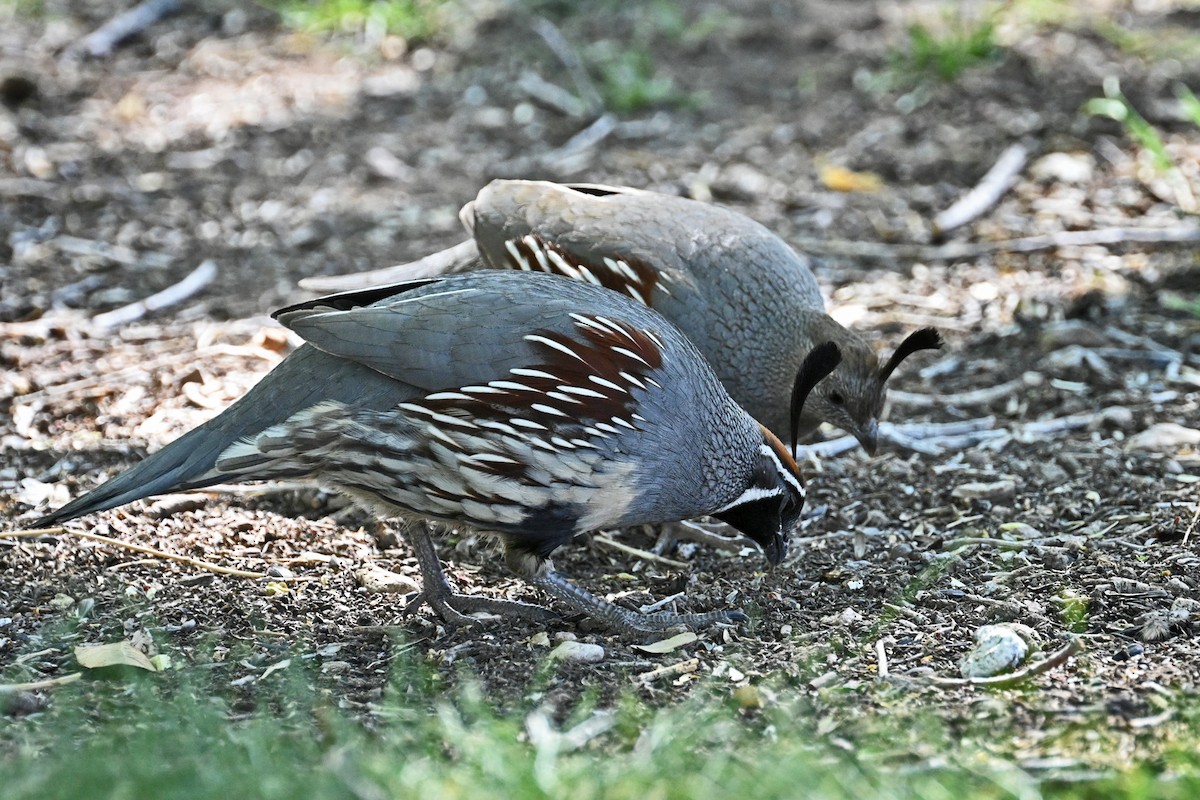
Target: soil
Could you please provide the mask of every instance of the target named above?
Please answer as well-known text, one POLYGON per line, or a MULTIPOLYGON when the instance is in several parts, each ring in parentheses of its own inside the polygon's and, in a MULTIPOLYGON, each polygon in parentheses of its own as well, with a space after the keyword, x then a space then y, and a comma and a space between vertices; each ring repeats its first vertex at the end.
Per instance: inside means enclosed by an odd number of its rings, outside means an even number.
MULTIPOLYGON (((266 372, 294 344, 264 314, 302 297, 300 278, 384 267, 461 242, 457 209, 492 177, 527 177, 633 185, 728 204, 813 252, 832 313, 889 350, 914 326, 937 325, 948 342, 943 353, 913 357, 894 379, 892 422, 944 422, 987 417, 1000 437, 960 442, 935 455, 893 447, 807 460, 810 514, 786 564, 770 572, 750 547, 737 554, 685 542, 659 562, 581 540, 555 559, 579 583, 635 608, 683 591, 679 610, 741 606, 751 621, 656 655, 571 618, 546 629, 495 619, 476 629, 447 629, 425 608, 402 618, 403 594, 372 591, 357 575, 371 564, 418 582, 412 551, 364 514, 313 488, 281 486, 153 500, 72 522, 67 527, 273 577, 249 580, 68 535, 0 539, 0 664, 9 683, 50 678, 77 670, 71 647, 146 634, 177 665, 213 664, 214 679, 251 691, 270 666, 296 655, 343 705, 368 713, 405 641, 451 684, 468 668, 503 706, 542 690, 563 709, 585 693, 604 703, 632 690, 653 704, 674 702, 709 674, 735 683, 783 681, 805 693, 876 682, 882 667, 934 713, 951 720, 972 713, 976 688, 923 689, 925 676, 954 676, 978 626, 1001 621, 1029 625, 1053 651, 1069 632, 1083 638, 1085 653, 1030 680, 1045 692, 1010 697, 1010 714, 1093 709, 1151 739, 1166 737, 1161 698, 1198 688, 1200 315, 1183 307, 1200 289, 1195 248, 1122 242, 1017 252, 998 241, 1108 227, 1165 229, 1190 224, 1200 186, 1200 129, 1178 114, 1176 83, 1200 88, 1200 59, 1123 49, 1084 16, 1049 24, 1007 19, 997 30, 1001 53, 947 82, 909 73, 902 61, 909 23, 943 19, 921 4, 751 1, 680 11, 681 34, 643 8, 564 16, 558 5, 479 4, 449 32, 425 44, 349 33, 331 40, 289 31, 261 7, 208 3, 162 21, 103 59, 74 57, 74 43, 120 10, 114 2, 49 3, 40 17, 5 20, 0 40, 0 406, 0 527, 14 530, 215 414, 266 372), (676 97, 618 115, 614 129, 591 148, 569 144, 595 117, 565 113, 528 76, 578 91, 532 25, 542 13, 589 59, 602 43, 645 51, 676 97), (996 206, 946 239, 995 249, 953 261, 854 251, 854 244, 936 245, 933 216, 974 187, 1006 148, 1024 140, 1032 159, 996 206), (1176 172, 1158 169, 1116 123, 1081 111, 1111 77, 1162 134, 1176 172), (219 277, 183 302, 107 329, 97 316, 173 286, 208 259, 219 277), (539 671, 558 638, 602 644, 604 660, 539 671), (642 680, 637 675, 692 659, 696 670, 642 680), (833 167, 845 168, 863 191, 844 192, 833 167), (967 393, 1019 380, 989 399, 967 393)), ((467 592, 537 601, 539 595, 506 572, 491 543, 453 532, 443 539, 450 579, 467 592)), ((1186 13, 1168 2, 1093 9, 1166 48, 1186 38, 1186 13)), ((1053 762, 1058 767, 1106 765, 1131 755, 1091 754, 1053 762)), ((53 703, 53 690, 27 693, 13 714, 53 703)), ((653 537, 626 531, 620 541, 649 550, 653 537)), ((1035 743, 1025 751, 1031 765, 1056 754, 1035 743)))

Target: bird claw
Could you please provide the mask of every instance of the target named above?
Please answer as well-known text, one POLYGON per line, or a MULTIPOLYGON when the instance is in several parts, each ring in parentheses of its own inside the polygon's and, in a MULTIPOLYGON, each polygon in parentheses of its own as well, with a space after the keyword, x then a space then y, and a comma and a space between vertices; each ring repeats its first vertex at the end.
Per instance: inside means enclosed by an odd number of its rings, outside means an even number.
POLYGON ((426 604, 450 627, 477 627, 483 624, 483 620, 470 614, 486 613, 502 617, 517 618, 540 623, 561 621, 561 616, 553 611, 534 604, 454 593, 448 589, 431 593, 422 589, 401 611, 401 616, 409 616, 426 604))
POLYGON ((620 634, 634 637, 659 636, 672 631, 707 627, 716 624, 732 624, 743 621, 748 617, 739 610, 724 610, 701 613, 683 614, 672 612, 641 613, 617 606, 571 583, 555 572, 548 572, 543 575, 531 578, 531 582, 578 611, 620 634))

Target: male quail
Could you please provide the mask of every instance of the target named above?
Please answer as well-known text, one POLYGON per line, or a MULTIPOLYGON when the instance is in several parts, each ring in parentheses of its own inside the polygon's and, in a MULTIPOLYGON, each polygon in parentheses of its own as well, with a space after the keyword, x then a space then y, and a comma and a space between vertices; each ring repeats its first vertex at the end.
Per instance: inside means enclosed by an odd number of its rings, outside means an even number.
MULTIPOLYGON (((613 292, 554 276, 506 271, 487 271, 330 296, 281 310, 274 317, 307 340, 228 410, 158 451, 131 469, 37 521, 43 527, 149 496, 231 481, 307 477, 347 494, 383 515, 459 522, 501 537, 509 567, 567 604, 621 631, 641 634, 679 624, 698 625, 741 618, 739 612, 638 614, 612 605, 570 584, 553 571, 548 556, 577 533, 711 515, 732 525, 758 544, 772 565, 783 559, 788 536, 797 524, 805 495, 798 467, 781 441, 734 403, 691 343, 659 314, 613 292)), ((536 606, 451 594, 424 524, 408 527, 425 582, 423 596, 441 616, 452 623, 481 608, 542 620, 549 613, 536 606)), ((815 348, 796 376, 796 403, 837 364, 836 345, 815 348)))
POLYGON ((735 401, 780 437, 786 433, 792 380, 803 358, 814 346, 831 340, 843 354, 840 366, 814 390, 801 418, 801 435, 808 436, 823 420, 852 434, 871 455, 876 451, 888 376, 905 357, 918 350, 941 347, 940 337, 932 328, 911 333, 883 366, 866 340, 829 317, 808 261, 762 225, 732 210, 690 199, 628 188, 529 181, 496 180, 484 188, 459 214, 474 242, 402 267, 335 279, 308 279, 301 284, 312 287, 363 286, 384 272, 392 280, 489 267, 556 273, 616 290, 656 309, 695 342, 735 401))

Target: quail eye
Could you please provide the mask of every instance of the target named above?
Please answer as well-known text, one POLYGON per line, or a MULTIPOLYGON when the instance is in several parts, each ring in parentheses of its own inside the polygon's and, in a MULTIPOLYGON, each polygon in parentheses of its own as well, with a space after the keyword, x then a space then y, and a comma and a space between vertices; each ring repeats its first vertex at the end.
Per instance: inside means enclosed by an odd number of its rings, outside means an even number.
POLYGON ((830 401, 834 404, 839 406, 844 405, 845 401, 844 396, 840 392, 834 391, 829 396, 830 401))

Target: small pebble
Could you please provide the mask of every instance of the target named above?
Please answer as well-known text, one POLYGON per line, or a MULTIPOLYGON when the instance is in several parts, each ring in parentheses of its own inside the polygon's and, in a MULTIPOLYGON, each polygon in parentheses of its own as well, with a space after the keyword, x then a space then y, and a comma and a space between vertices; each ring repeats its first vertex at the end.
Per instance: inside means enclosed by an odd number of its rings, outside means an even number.
POLYGON ((600 645, 573 641, 564 641, 548 654, 551 661, 558 660, 579 663, 597 663, 603 660, 605 656, 604 648, 600 645))
POLYGON ((1132 643, 1113 654, 1113 659, 1117 661, 1124 661, 1144 654, 1144 646, 1139 643, 1132 643))
POLYGON ((1041 157, 1030 166, 1030 174, 1037 180, 1045 182, 1058 182, 1068 184, 1088 184, 1092 179, 1096 160, 1087 152, 1074 153, 1054 152, 1041 157))
POLYGON ((981 626, 975 633, 975 646, 959 661, 960 671, 965 678, 988 677, 1012 671, 1021 665, 1032 650, 1040 649, 1037 633, 1023 625, 1007 623, 1003 624, 981 626))
POLYGON ((1125 444, 1125 451, 1174 452, 1187 447, 1195 448, 1200 445, 1200 430, 1185 427, 1176 423, 1168 422, 1160 422, 1145 430, 1130 437, 1125 444))

